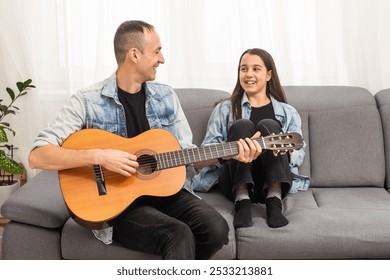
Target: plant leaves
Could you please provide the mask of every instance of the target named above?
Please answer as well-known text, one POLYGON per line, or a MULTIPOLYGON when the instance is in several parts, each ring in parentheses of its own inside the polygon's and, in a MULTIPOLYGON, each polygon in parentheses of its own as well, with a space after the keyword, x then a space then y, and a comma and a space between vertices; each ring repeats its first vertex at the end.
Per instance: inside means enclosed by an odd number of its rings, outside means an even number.
MULTIPOLYGON (((16 114, 16 111, 20 110, 19 109, 19 107, 14 106, 13 103, 20 97, 27 94, 29 88, 35 88, 35 86, 31 84, 33 80, 29 79, 25 80, 27 81, 21 82, 17 82, 16 84, 19 91, 19 92, 16 96, 15 92, 12 89, 7 87, 6 90, 11 99, 11 101, 8 106, 2 104, 3 100, 1 98, 0 103, 0 122, 1 134, 5 134, 4 129, 8 129, 15 137, 15 131, 10 128, 8 123, 1 123, 2 120, 9 114, 16 114)), ((5 139, 3 136, 3 140, 5 139)))
MULTIPOLYGON (((3 126, 0 126, 0 130, 3 130, 5 134, 5 129, 11 132, 12 132, 13 136, 17 135, 16 134, 16 132, 8 126, 10 126, 10 124, 6 122, 1 122, 0 124, 3 126)), ((5 142, 8 142, 8 138, 7 141, 5 142)))
POLYGON ((6 105, 0 105, 0 111, 2 112, 6 112, 8 108, 6 105))
MULTIPOLYGON (((10 126, 10 123, 6 122, 0 122, 1 125, 8 127, 10 126)), ((1 128, 3 129, 3 127, 0 127, 1 128)))
POLYGON ((6 90, 8 93, 12 101, 13 100, 15 99, 15 95, 14 91, 10 88, 7 87, 6 90))
POLYGON ((0 143, 8 142, 8 138, 6 132, 5 132, 3 127, 0 127, 0 143))
POLYGON ((30 84, 33 82, 31 81, 33 80, 29 79, 24 82, 25 89, 28 88, 35 88, 35 86, 30 84))
POLYGON ((23 173, 23 169, 22 166, 12 159, 8 157, 7 156, 3 150, 0 150, 0 169, 12 174, 21 174, 23 173))
POLYGON ((21 82, 17 82, 16 84, 20 93, 21 92, 25 89, 25 87, 24 83, 21 82))

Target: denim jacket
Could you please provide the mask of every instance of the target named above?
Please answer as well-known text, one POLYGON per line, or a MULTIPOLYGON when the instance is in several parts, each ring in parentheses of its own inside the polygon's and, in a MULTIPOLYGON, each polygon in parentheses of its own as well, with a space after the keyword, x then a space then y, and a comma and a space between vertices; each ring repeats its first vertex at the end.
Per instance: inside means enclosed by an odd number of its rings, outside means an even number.
MULTIPOLYGON (((33 144, 33 147, 39 147, 47 144, 62 145, 65 139, 73 133, 81 129, 88 128, 96 128, 101 129, 126 137, 127 135, 126 128, 125 113, 124 108, 120 102, 117 93, 116 73, 104 81, 87 88, 79 91, 73 95, 60 111, 57 119, 41 131, 33 144)), ((182 148, 193 147, 192 140, 192 133, 187 120, 183 112, 177 96, 171 87, 165 85, 152 82, 147 82, 145 87, 146 97, 146 101, 145 106, 147 119, 151 129, 158 128, 162 128, 167 130, 174 134, 178 140, 182 148)))
MULTIPOLYGON (((33 144, 33 148, 43 146, 48 144, 52 144, 61 146, 66 138, 73 133, 81 129, 88 128, 96 128, 105 130, 125 137, 127 136, 125 111, 119 100, 117 93, 116 72, 107 79, 88 88, 79 91, 74 94, 60 111, 58 116, 55 121, 51 123, 41 131, 33 144)), ((147 82, 145 87, 146 99, 145 106, 147 119, 151 129, 158 128, 162 128, 169 131, 174 134, 183 149, 190 147, 195 147, 192 143, 192 133, 177 96, 171 87, 165 85, 152 82, 147 82)), ((93 230, 96 237, 108 245, 112 242, 112 227, 107 227, 105 230, 93 230)), ((184 183, 185 189, 190 190, 188 177, 184 183)), ((186 172, 192 172, 192 167, 188 167, 186 172)))
MULTIPOLYGON (((226 100, 217 105, 214 109, 209 120, 206 134, 202 144, 202 146, 212 144, 225 143, 227 138, 228 132, 234 122, 232 112, 232 105, 230 100, 226 100)), ((301 124, 301 119, 295 108, 288 104, 278 101, 272 97, 271 99, 274 110, 276 119, 282 124, 282 130, 285 132, 296 132, 302 135, 301 124)), ((205 167, 197 174, 193 177, 191 186, 193 190, 197 191, 206 192, 212 189, 212 187, 219 181, 219 168, 222 166, 218 163, 216 164, 205 167)), ((290 192, 293 193, 299 190, 303 191, 308 189, 310 182, 309 177, 299 175, 298 168, 302 165, 305 153, 305 144, 302 149, 293 151, 290 158, 290 167, 293 177, 293 184, 290 192)), ((241 103, 243 119, 249 119, 251 114, 251 107, 247 95, 244 93, 241 103)))

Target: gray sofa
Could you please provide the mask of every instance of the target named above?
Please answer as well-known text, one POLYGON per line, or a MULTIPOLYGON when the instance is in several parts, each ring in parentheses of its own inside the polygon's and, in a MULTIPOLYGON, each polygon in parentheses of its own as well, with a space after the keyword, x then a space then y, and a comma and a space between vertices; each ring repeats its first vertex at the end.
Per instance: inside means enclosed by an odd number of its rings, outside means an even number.
MULTIPOLYGON (((230 225, 230 242, 215 255, 216 259, 390 259, 390 195, 388 190, 390 174, 390 90, 385 90, 373 95, 363 88, 332 86, 285 86, 288 101, 300 112, 303 123, 303 134, 307 143, 305 160, 300 172, 311 177, 311 186, 308 191, 289 194, 284 201, 284 212, 290 223, 285 227, 274 229, 268 227, 265 218, 265 207, 260 204, 253 205, 252 214, 254 223, 252 227, 235 230, 232 225, 234 206, 216 189, 209 193, 198 193, 224 216, 230 225)), ((56 172, 42 171, 10 197, 1 209, 3 215, 11 220, 3 231, 3 259, 148 259, 158 257, 128 250, 116 243, 107 246, 96 240, 91 231, 78 225, 70 218, 62 198, 56 172)), ((194 134, 194 143, 201 144, 207 122, 215 101, 228 95, 222 91, 202 89, 176 89, 194 134)))

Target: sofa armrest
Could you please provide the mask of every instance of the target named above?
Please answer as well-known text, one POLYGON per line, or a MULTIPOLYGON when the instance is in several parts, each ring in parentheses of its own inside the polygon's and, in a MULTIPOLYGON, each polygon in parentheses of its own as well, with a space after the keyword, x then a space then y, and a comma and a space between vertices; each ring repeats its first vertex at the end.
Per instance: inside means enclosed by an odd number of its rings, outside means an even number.
POLYGON ((383 129, 385 147, 386 169, 386 185, 389 189, 390 187, 390 89, 385 89, 375 94, 375 97, 379 111, 381 116, 383 129))
POLYGON ((58 172, 54 171, 47 171, 45 170, 40 172, 19 189, 15 191, 3 205, 1 209, 2 215, 8 219, 22 223, 49 228, 57 228, 62 226, 70 216, 63 199, 59 184, 58 176, 58 172))

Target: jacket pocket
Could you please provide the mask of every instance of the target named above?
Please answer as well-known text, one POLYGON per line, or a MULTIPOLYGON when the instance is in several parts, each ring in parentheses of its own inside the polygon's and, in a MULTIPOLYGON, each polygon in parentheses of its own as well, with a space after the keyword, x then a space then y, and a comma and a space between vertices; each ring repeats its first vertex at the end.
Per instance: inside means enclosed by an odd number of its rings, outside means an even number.
POLYGON ((164 129, 169 131, 175 135, 177 135, 176 124, 178 121, 175 115, 173 114, 169 114, 171 115, 167 115, 161 118, 160 117, 161 127, 164 129))
POLYGON ((118 132, 118 124, 114 122, 101 122, 94 120, 90 121, 87 121, 88 126, 86 127, 89 128, 101 129, 115 134, 119 133, 118 132))

